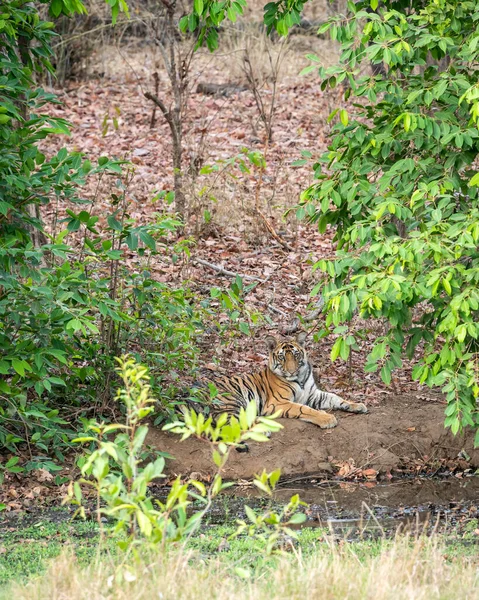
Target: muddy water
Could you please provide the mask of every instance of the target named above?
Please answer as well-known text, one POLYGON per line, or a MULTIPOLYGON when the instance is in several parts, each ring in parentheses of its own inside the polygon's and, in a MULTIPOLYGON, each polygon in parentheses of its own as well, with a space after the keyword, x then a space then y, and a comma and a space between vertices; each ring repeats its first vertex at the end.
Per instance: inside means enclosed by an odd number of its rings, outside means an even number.
MULTIPOLYGON (((230 489, 228 495, 221 495, 214 503, 205 523, 206 527, 216 524, 235 525, 238 518, 247 519, 244 508, 246 504, 262 512, 271 508, 280 509, 296 493, 308 506, 304 510, 308 518, 303 527, 326 527, 340 539, 393 535, 397 530, 429 533, 435 531, 454 534, 456 538, 467 538, 467 544, 479 542, 479 476, 459 478, 453 477, 428 479, 422 478, 384 482, 349 483, 331 480, 321 481, 302 478, 291 480, 278 487, 273 499, 263 496, 253 485, 238 485, 230 489)), ((32 524, 48 522, 59 523, 70 519, 72 511, 65 509, 38 509, 20 513, 0 513, 0 532, 4 526, 23 528, 32 524)), ((165 500, 168 488, 151 488, 152 495, 165 500)))
MULTIPOLYGON (((479 477, 469 477, 459 478, 399 480, 385 483, 373 482, 357 483, 326 481, 297 485, 293 481, 280 487, 275 494, 274 500, 283 505, 293 494, 299 494, 302 500, 308 503, 307 515, 308 519, 304 526, 311 527, 327 527, 335 533, 352 533, 356 535, 369 532, 390 533, 400 529, 418 532, 436 529, 443 531, 458 525, 465 526, 474 519, 479 518, 479 477)), ((232 492, 236 502, 245 502, 251 505, 262 504, 261 495, 252 488, 238 488, 232 492)))

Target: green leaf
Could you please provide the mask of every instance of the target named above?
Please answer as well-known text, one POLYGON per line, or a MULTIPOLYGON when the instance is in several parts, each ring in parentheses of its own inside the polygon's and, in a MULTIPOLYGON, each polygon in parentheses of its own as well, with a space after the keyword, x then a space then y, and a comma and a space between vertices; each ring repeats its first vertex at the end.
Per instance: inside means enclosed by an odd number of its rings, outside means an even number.
POLYGON ((457 435, 458 431, 459 433, 460 426, 460 422, 458 418, 454 419, 450 427, 453 434, 453 435, 457 435))
POLYGON ((188 28, 188 23, 189 19, 188 15, 184 15, 179 21, 179 29, 185 34, 188 28))
POLYGON ((120 7, 118 1, 111 6, 112 22, 112 24, 115 25, 117 21, 117 18, 119 13, 120 7))
POLYGON ((244 322, 240 322, 239 324, 239 328, 241 332, 247 335, 249 335, 251 334, 250 329, 248 323, 244 322))
POLYGON ((343 108, 340 112, 340 118, 341 122, 345 127, 347 126, 349 121, 349 117, 347 111, 344 109, 343 108))
POLYGON ((64 380, 59 377, 51 376, 49 376, 48 379, 49 382, 56 385, 66 386, 66 384, 64 380))
POLYGON ((252 508, 250 508, 246 503, 244 509, 246 515, 251 522, 252 523, 256 523, 257 518, 256 515, 256 514, 252 508))
POLYGON ((391 382, 391 371, 388 365, 386 363, 382 368, 380 372, 381 378, 386 385, 389 385, 391 382))
POLYGON ((25 369, 24 362, 25 361, 14 358, 13 360, 12 358, 12 366, 17 373, 21 376, 23 377, 25 374, 25 369))
POLYGON ((0 213, 4 215, 5 216, 7 216, 10 210, 14 209, 14 207, 13 205, 9 203, 4 201, 0 201, 0 213))
POLYGON ((479 186, 479 172, 478 172, 471 178, 468 184, 469 187, 478 186, 479 186))
POLYGON ((154 239, 149 233, 144 230, 140 230, 138 236, 139 234, 139 237, 148 248, 154 251, 156 248, 156 243, 154 239))
POLYGON ((50 5, 50 10, 52 14, 57 19, 62 12, 63 8, 63 4, 62 0, 52 0, 51 4, 50 5))
POLYGON ((456 328, 455 335, 459 342, 463 343, 467 334, 467 328, 465 324, 463 324, 456 328))
POLYGON ((9 469, 14 466, 19 462, 19 457, 17 456, 13 456, 13 457, 9 459, 5 465, 5 469, 9 469))
POLYGON ((343 339, 342 338, 338 338, 335 342, 332 348, 330 357, 332 362, 333 362, 339 357, 343 343, 343 339))
POLYGON ((269 479, 270 479, 270 484, 273 489, 274 489, 281 475, 281 471, 280 469, 276 469, 276 470, 272 472, 269 479))
POLYGON ((303 513, 297 513, 293 515, 292 515, 288 522, 288 524, 299 524, 303 523, 307 520, 307 516, 303 513))
POLYGON ((109 215, 107 218, 107 222, 110 228, 116 231, 120 232, 124 229, 123 228, 122 224, 118 221, 114 215, 109 215))
POLYGON ((150 537, 152 533, 152 526, 151 522, 147 516, 140 510, 136 511, 136 516, 141 533, 146 537, 150 537))
POLYGON ((82 329, 82 324, 80 320, 76 318, 74 318, 67 322, 66 327, 67 330, 71 330, 75 332, 82 329))

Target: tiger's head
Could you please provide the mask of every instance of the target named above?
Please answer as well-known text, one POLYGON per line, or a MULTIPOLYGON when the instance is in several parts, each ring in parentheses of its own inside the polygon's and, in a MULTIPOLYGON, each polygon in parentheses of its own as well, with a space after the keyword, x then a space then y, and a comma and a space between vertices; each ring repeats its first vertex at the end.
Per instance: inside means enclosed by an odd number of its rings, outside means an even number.
POLYGON ((296 336, 295 340, 279 341, 273 336, 267 336, 266 341, 269 351, 269 367, 272 372, 278 376, 291 381, 302 379, 302 375, 309 370, 309 364, 307 354, 303 346, 307 333, 301 332, 296 336))

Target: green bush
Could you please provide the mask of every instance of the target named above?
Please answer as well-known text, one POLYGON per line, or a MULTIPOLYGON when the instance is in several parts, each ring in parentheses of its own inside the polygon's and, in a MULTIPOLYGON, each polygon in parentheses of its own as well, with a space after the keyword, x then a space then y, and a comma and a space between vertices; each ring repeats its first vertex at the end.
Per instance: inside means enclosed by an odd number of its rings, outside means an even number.
MULTIPOLYGON (((392 371, 401 365, 404 354, 415 362, 412 376, 424 385, 441 387, 447 397, 446 424, 455 434, 466 424, 478 428, 479 416, 475 403, 479 393, 478 363, 479 265, 479 212, 477 158, 479 147, 479 71, 473 67, 479 57, 478 33, 479 7, 476 2, 435 0, 420 3, 398 2, 348 2, 348 16, 337 16, 320 28, 341 44, 340 64, 327 69, 319 67, 323 88, 344 85, 344 99, 355 99, 348 112, 345 105, 332 113, 330 119, 336 121, 330 147, 314 166, 317 180, 303 195, 299 214, 317 222, 321 233, 330 225, 336 227, 337 259, 316 263, 324 273, 327 304, 327 327, 339 336, 334 345, 331 358, 347 358, 354 339, 348 326, 356 310, 363 316, 387 322, 386 334, 378 338, 365 367, 369 372, 380 368, 383 381, 389 385, 392 371), (364 62, 387 65, 387 76, 365 74, 364 62)), ((324 287, 322 281, 313 292, 324 287)), ((475 440, 479 445, 479 428, 475 440)))
MULTIPOLYGON (((152 389, 158 398, 158 423, 182 401, 178 397, 182 372, 192 372, 199 352, 197 338, 208 324, 221 332, 230 324, 234 324, 233 332, 250 333, 249 323, 243 319, 242 300, 248 289, 238 277, 227 290, 214 288, 208 297, 198 298, 184 284, 176 288, 155 280, 150 268, 153 261, 174 261, 188 257, 191 240, 177 241, 177 231, 184 225, 172 215, 158 215, 148 225, 138 225, 129 215, 126 193, 130 176, 123 163, 102 156, 94 166, 80 154, 61 149, 54 157, 47 157, 37 148, 40 141, 53 134, 68 134, 68 122, 44 113, 49 103, 59 103, 55 96, 36 86, 35 76, 54 71, 51 67, 53 24, 42 20, 40 3, 3 2, 0 23, 0 283, 0 444, 11 453, 26 450, 27 460, 19 462, 16 456, 7 462, 1 472, 19 472, 41 467, 51 470, 60 469, 50 458, 62 459, 82 418, 103 414, 111 418, 114 409, 115 357, 128 351, 150 368, 152 389), (105 198, 86 200, 80 196, 83 184, 92 177, 111 182, 115 189, 109 200, 110 214, 95 214, 100 199, 104 210, 105 198), (55 219, 64 229, 49 235, 41 219, 41 208, 53 202, 59 209, 55 219), (218 307, 229 315, 229 324, 218 326, 214 314, 218 307)), ((86 12, 81 1, 52 0, 48 7, 53 17, 86 12)), ((127 8, 123 0, 111 0, 112 19, 127 8)))
MULTIPOLYGON (((215 423, 191 409, 184 408, 182 417, 163 428, 182 436, 182 441, 193 436, 209 444, 217 471, 209 487, 200 481, 192 479, 182 481, 179 475, 171 486, 165 500, 155 499, 149 492, 149 484, 165 477, 165 459, 161 454, 152 461, 143 461, 144 444, 149 429, 144 420, 152 413, 155 401, 151 394, 149 371, 128 356, 118 360, 122 386, 115 398, 126 408, 126 423, 108 424, 90 421, 87 433, 73 441, 90 445, 94 447, 81 458, 81 480, 70 483, 68 495, 64 501, 78 506, 76 513, 85 517, 85 501, 94 495, 96 499, 96 515, 102 532, 102 514, 115 522, 115 533, 120 533, 119 547, 126 550, 146 540, 163 548, 168 543, 185 541, 197 530, 216 496, 235 483, 222 481, 222 471, 228 460, 231 450, 248 440, 268 442, 267 434, 280 430, 282 426, 271 417, 258 417, 254 400, 236 416, 220 415, 215 423), (192 510, 193 499, 200 503, 200 510, 192 510), (93 494, 84 493, 85 488, 92 490, 93 494)), ((306 521, 306 516, 297 512, 302 503, 296 495, 280 514, 269 511, 263 515, 257 515, 251 508, 245 507, 250 523, 239 522, 237 536, 247 530, 251 535, 259 534, 271 553, 281 533, 296 535, 288 526, 306 521)), ((254 483, 259 489, 271 495, 280 476, 280 470, 254 478, 254 483)))
MULTIPOLYGON (((0 265, 0 444, 11 452, 17 452, 19 444, 25 444, 29 459, 24 465, 7 463, 9 472, 40 467, 56 469, 49 455, 61 459, 74 433, 75 419, 107 407, 111 398, 114 357, 128 348, 151 367, 157 389, 164 386, 164 374, 191 368, 198 352, 194 339, 199 330, 201 309, 186 288, 174 289, 152 279, 148 261, 162 257, 169 260, 187 250, 187 243, 170 242, 181 223, 174 218, 160 215, 154 223, 140 227, 128 217, 120 162, 101 157, 95 167, 79 154, 63 149, 49 159, 38 148, 39 142, 51 134, 68 134, 68 122, 45 114, 46 104, 58 102, 56 98, 35 85, 35 73, 52 72, 50 61, 53 24, 43 21, 38 14, 39 3, 4 2, 0 24, 0 265), (119 179, 117 193, 111 196, 111 214, 107 216, 107 226, 99 229, 94 201, 89 204, 80 195, 82 185, 91 177, 119 179), (40 209, 53 201, 65 212, 64 230, 51 236, 45 231, 40 209), (125 255, 126 250, 136 258, 127 263, 125 255)), ((49 9, 54 16, 84 11, 82 3, 53 0, 49 9)), ((109 2, 113 7, 113 18, 124 2, 109 2)), ((173 392, 163 391, 166 404, 173 392)))
POLYGON ((165 255, 166 249, 158 248, 155 237, 163 237, 182 224, 170 217, 160 217, 155 224, 139 227, 114 221, 100 232, 95 229, 95 218, 84 210, 77 215, 70 211, 68 228, 76 228, 77 218, 85 228, 84 247, 81 251, 66 244, 67 228, 50 244, 35 249, 29 240, 24 247, 6 248, 3 256, 15 255, 10 267, 0 271, 1 294, 0 299, 0 372, 3 376, 0 386, 3 401, 0 410, 0 442, 12 451, 26 439, 41 452, 55 451, 57 458, 62 458, 62 446, 68 445, 72 432, 68 425, 69 417, 109 407, 114 387, 114 358, 128 349, 151 367, 155 386, 167 408, 176 390, 172 374, 192 368, 198 353, 195 338, 203 327, 201 319, 206 310, 200 308, 186 288, 173 289, 153 279, 148 269, 148 260, 165 255), (123 256, 128 244, 138 256, 133 266, 128 266, 123 256), (165 373, 170 377, 165 385, 165 373))

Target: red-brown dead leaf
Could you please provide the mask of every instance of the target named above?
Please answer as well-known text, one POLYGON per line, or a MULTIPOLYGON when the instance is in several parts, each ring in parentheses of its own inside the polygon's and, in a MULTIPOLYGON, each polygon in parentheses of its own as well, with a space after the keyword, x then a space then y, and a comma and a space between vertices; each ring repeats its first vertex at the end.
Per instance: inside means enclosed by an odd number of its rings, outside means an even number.
POLYGON ((362 475, 367 478, 373 480, 377 478, 378 472, 374 469, 370 468, 370 469, 363 470, 362 475))

